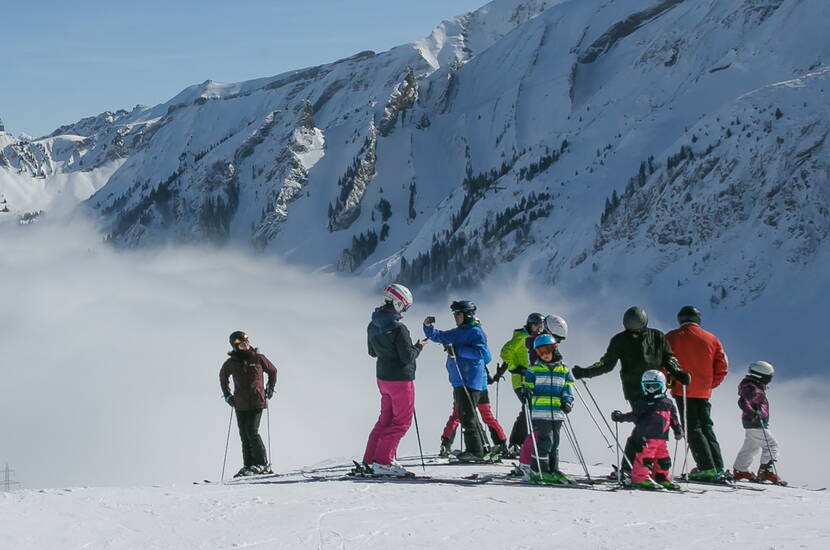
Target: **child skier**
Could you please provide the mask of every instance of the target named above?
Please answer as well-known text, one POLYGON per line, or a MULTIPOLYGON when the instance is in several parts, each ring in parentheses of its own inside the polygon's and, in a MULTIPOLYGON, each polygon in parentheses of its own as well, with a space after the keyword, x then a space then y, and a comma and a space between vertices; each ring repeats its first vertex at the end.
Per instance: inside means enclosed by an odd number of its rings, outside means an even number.
POLYGON ((533 432, 526 437, 521 450, 519 461, 519 468, 527 480, 549 483, 569 483, 567 477, 559 470, 558 457, 559 435, 566 414, 571 412, 574 400, 572 391, 574 380, 568 369, 562 362, 554 337, 549 334, 541 334, 534 340, 534 348, 539 360, 528 367, 525 373, 522 394, 530 410, 533 432))
POLYGON ((780 483, 774 464, 779 458, 779 444, 768 428, 769 420, 769 405, 765 389, 774 376, 774 367, 766 361, 756 361, 749 366, 748 374, 741 382, 738 389, 739 397, 738 404, 742 412, 742 422, 745 429, 745 441, 735 460, 733 467, 734 480, 766 481, 780 483), (761 453, 761 464, 757 477, 748 470, 760 449, 761 453))
POLYGON ((670 472, 671 460, 667 445, 669 427, 673 430, 675 439, 681 439, 683 435, 673 401, 666 396, 666 377, 661 371, 649 370, 642 375, 641 382, 643 397, 634 403, 632 412, 626 413, 616 410, 611 413, 611 419, 616 422, 635 422, 635 427, 632 437, 637 450, 632 466, 631 477, 631 486, 636 488, 680 490, 679 486, 672 482, 670 472))

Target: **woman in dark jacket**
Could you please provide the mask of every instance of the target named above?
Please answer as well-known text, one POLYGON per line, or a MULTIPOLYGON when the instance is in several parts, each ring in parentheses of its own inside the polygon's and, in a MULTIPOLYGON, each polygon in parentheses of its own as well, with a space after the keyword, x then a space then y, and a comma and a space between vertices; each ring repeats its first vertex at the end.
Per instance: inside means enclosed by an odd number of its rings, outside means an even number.
POLYGON ((231 333, 229 340, 233 349, 220 370, 220 384, 225 401, 235 409, 242 447, 244 466, 234 477, 252 475, 271 472, 263 442, 259 434, 259 426, 263 410, 267 407, 267 400, 273 396, 277 375, 277 369, 264 355, 250 345, 248 337, 242 330, 231 333), (268 373, 267 386, 263 381, 263 373, 268 373), (233 377, 233 394, 228 380, 233 377))

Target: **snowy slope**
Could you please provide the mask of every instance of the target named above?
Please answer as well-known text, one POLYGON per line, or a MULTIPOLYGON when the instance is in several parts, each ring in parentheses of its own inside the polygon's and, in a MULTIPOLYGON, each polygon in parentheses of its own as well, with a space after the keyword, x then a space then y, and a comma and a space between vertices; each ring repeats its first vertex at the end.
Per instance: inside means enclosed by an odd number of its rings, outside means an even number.
POLYGON ((741 306, 764 297, 774 278, 785 287, 796 277, 816 281, 828 264, 820 244, 827 231, 826 70, 830 47, 824 36, 830 17, 825 1, 742 0, 733 2, 677 0, 583 1, 497 0, 475 11, 441 23, 428 38, 381 53, 363 52, 334 63, 231 85, 209 81, 189 87, 165 104, 91 117, 29 144, 2 174, 3 189, 21 201, 23 181, 10 179, 12 170, 51 181, 60 173, 90 173, 96 193, 86 202, 113 243, 131 247, 177 242, 242 243, 307 265, 391 279, 437 291, 476 283, 494 272, 524 270, 565 290, 678 289, 714 308, 741 306), (83 147, 57 155, 58 141, 70 142, 81 135, 83 147), (46 162, 40 148, 63 163, 46 162))
MULTIPOLYGON (((769 488, 764 492, 711 490, 701 495, 648 494, 641 492, 609 492, 524 486, 483 486, 425 485, 340 481, 310 482, 296 476, 256 484, 146 487, 118 489, 73 488, 5 493, 0 498, 0 522, 5 547, 20 549, 65 548, 291 548, 348 549, 431 548, 530 549, 555 547, 626 549, 652 548, 823 549, 830 534, 824 520, 830 511, 830 497, 826 494, 786 488, 769 488)), ((474 470, 484 472, 487 468, 430 467, 429 475, 458 477, 474 470)), ((492 465, 490 472, 505 469, 492 465)))

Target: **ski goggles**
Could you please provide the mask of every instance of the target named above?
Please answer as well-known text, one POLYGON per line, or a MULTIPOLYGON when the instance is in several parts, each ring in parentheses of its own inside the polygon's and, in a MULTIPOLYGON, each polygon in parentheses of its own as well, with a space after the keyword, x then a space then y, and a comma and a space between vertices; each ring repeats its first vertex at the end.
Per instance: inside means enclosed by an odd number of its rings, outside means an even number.
POLYGON ((554 345, 544 345, 536 348, 535 348, 537 355, 543 355, 553 354, 556 348, 554 345))
POLYGON ((663 383, 657 382, 649 381, 651 382, 642 382, 641 385, 644 392, 649 393, 658 393, 663 391, 663 383))
POLYGON ((249 339, 247 335, 243 335, 243 336, 238 337, 234 340, 234 344, 249 343, 249 339))

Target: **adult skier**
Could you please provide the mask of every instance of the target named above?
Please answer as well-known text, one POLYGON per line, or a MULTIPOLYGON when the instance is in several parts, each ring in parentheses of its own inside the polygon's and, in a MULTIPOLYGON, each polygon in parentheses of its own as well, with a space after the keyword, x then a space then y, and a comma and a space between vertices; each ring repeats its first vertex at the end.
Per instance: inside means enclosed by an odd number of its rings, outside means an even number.
POLYGON ((234 477, 247 476, 271 472, 264 444, 259 434, 259 426, 263 410, 268 406, 267 402, 273 395, 277 377, 277 369, 268 358, 250 344, 248 335, 242 331, 235 331, 228 337, 233 350, 228 353, 229 357, 220 368, 219 378, 224 400, 235 410, 242 447, 243 461, 244 465, 234 477), (229 381, 233 377, 233 391, 231 391, 229 381), (263 373, 267 373, 267 384, 263 380, 263 373))
MULTIPOLYGON (((481 395, 477 404, 477 409, 482 421, 487 427, 494 445, 490 452, 490 457, 502 457, 508 454, 507 442, 505 432, 493 413, 490 402, 488 389, 485 388, 481 395)), ((441 445, 438 456, 445 457, 452 455, 452 446, 460 420, 457 405, 453 402, 453 410, 443 430, 441 440, 441 445)))
MULTIPOLYGON (((557 345, 567 338, 568 330, 567 322, 561 317, 556 315, 548 315, 544 317, 540 334, 548 334, 553 337, 557 345)), ((536 335, 526 337, 525 343, 528 353, 529 364, 534 364, 539 360, 534 346, 536 335)))
POLYGON ((648 370, 642 375, 641 384, 643 396, 634 403, 632 412, 626 413, 616 410, 611 413, 611 419, 616 422, 635 422, 635 428, 632 438, 635 442, 636 453, 631 474, 631 486, 635 488, 681 490, 672 480, 670 472, 671 460, 667 446, 668 432, 671 427, 677 440, 682 438, 681 426, 672 400, 666 397, 666 376, 659 370, 648 370))
POLYGON ((476 307, 473 302, 466 300, 452 302, 450 308, 457 326, 453 329, 445 331, 438 330, 433 325, 436 319, 430 316, 425 319, 423 326, 424 333, 429 340, 448 346, 448 357, 446 367, 453 390, 454 403, 458 411, 467 450, 458 457, 460 461, 484 461, 484 449, 483 432, 476 413, 477 406, 487 385, 487 376, 486 365, 491 359, 486 337, 479 320, 475 317, 476 307))
MULTIPOLYGON (((606 352, 599 361, 588 367, 574 366, 571 371, 575 379, 591 378, 609 373, 619 360, 621 364, 620 375, 624 397, 633 406, 643 395, 641 380, 644 373, 649 370, 664 370, 674 379, 687 386, 690 380, 689 374, 681 368, 662 331, 648 327, 648 317, 644 309, 634 306, 625 311, 623 318, 623 325, 625 330, 613 336, 608 345, 606 352)), ((633 437, 629 437, 625 443, 624 456, 629 460, 622 462, 623 474, 630 475, 630 466, 634 458, 636 443, 633 437)))
MULTIPOLYGON (((521 405, 523 402, 522 391, 524 374, 530 363, 528 349, 526 345, 526 339, 538 336, 544 328, 544 316, 540 313, 530 313, 524 326, 514 330, 511 339, 502 346, 500 356, 511 375, 512 388, 521 405)), ((512 427, 508 442, 510 455, 517 456, 527 434, 527 425, 524 406, 522 405, 519 413, 512 427)))
POLYGON ((557 343, 551 334, 541 334, 535 338, 534 347, 538 355, 538 361, 528 367, 525 373, 522 390, 522 396, 529 405, 533 430, 533 434, 527 436, 521 451, 519 468, 529 480, 548 483, 567 483, 569 479, 559 470, 558 451, 561 427, 573 407, 573 389, 574 380, 568 369, 562 362, 562 357, 557 348, 557 343))
POLYGON ((384 303, 373 312, 371 321, 367 328, 369 356, 376 358, 376 371, 377 383, 381 396, 381 410, 377 421, 368 439, 363 458, 363 473, 381 476, 404 476, 413 475, 394 461, 398 444, 410 427, 414 413, 414 382, 416 366, 415 361, 427 341, 420 340, 413 344, 408 328, 401 322, 402 314, 410 308, 413 302, 412 292, 403 285, 395 283, 385 289, 383 295, 384 303))
POLYGON ((775 483, 782 483, 774 465, 779 457, 779 444, 769 429, 770 409, 766 391, 774 375, 774 367, 766 361, 756 361, 749 366, 748 375, 740 382, 738 390, 739 396, 738 405, 742 412, 742 423, 745 430, 745 440, 733 464, 733 475, 735 480, 768 481, 775 483), (757 477, 748 470, 759 451, 761 451, 761 463, 757 477))
POLYGON ((690 472, 689 478, 693 480, 716 481, 723 479, 725 475, 720 446, 713 428, 710 399, 713 389, 719 386, 726 376, 728 369, 728 361, 721 343, 715 335, 701 328, 701 315, 699 310, 692 306, 685 306, 676 314, 680 327, 667 333, 666 338, 672 350, 683 367, 691 376, 691 382, 686 388, 687 409, 684 417, 684 406, 682 385, 672 384, 672 394, 677 404, 681 418, 685 418, 687 441, 697 467, 690 472))

